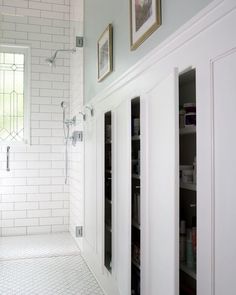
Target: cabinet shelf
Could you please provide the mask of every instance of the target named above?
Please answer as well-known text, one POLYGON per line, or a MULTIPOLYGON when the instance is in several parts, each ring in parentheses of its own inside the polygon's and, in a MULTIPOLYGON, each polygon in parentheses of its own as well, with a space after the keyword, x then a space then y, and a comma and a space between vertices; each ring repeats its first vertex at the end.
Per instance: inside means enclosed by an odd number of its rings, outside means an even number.
POLYGON ((140 175, 136 174, 132 174, 132 178, 136 179, 140 179, 140 175))
POLYGON ((140 135, 134 135, 136 136, 132 136, 132 140, 135 141, 139 141, 140 139, 140 135))
POLYGON ((135 267, 136 265, 136 269, 137 267, 140 271, 140 266, 136 261, 132 259, 132 262, 135 267))
POLYGON ((110 226, 106 224, 105 227, 108 232, 112 233, 112 229, 111 226, 110 226))
POLYGON ((195 280, 196 280, 196 271, 189 268, 188 268, 186 264, 182 263, 180 265, 180 269, 195 280))
POLYGON ((134 220, 132 220, 132 226, 133 226, 138 229, 140 230, 140 225, 134 220))
POLYGON ((195 134, 196 132, 196 126, 188 126, 190 127, 180 128, 180 135, 182 135, 195 134))
POLYGON ((111 174, 112 172, 112 170, 106 169, 105 172, 111 174))
POLYGON ((110 204, 111 206, 112 202, 112 201, 107 198, 105 198, 106 202, 110 204))
POLYGON ((180 188, 193 191, 196 191, 196 184, 192 183, 182 183, 181 181, 180 186, 180 188))

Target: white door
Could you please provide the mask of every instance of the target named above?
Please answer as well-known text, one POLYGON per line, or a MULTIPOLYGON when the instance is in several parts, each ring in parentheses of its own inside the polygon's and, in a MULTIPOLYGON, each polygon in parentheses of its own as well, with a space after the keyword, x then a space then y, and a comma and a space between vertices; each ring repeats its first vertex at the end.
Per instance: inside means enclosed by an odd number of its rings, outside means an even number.
POLYGON ((84 211, 85 217, 85 230, 84 234, 85 240, 85 247, 89 245, 89 249, 85 249, 85 251, 92 251, 96 252, 97 223, 96 216, 97 201, 96 172, 96 139, 96 118, 85 124, 85 137, 84 135, 85 141, 85 150, 84 154, 85 160, 85 175, 84 179, 85 187, 85 213, 84 211))
POLYGON ((236 237, 235 233, 236 221, 236 194, 235 190, 236 176, 236 86, 236 49, 218 59, 213 63, 214 115, 214 203, 215 207, 214 230, 214 255, 215 277, 215 295, 232 294, 236 294, 236 286, 235 282, 236 274, 236 237))
POLYGON ((116 262, 115 266, 118 285, 120 290, 120 294, 125 295, 130 295, 131 291, 131 238, 131 164, 131 126, 130 128, 131 120, 131 110, 129 101, 126 101, 118 106, 115 111, 115 124, 116 128, 115 137, 115 144, 116 150, 114 151, 115 157, 115 192, 114 217, 113 221, 116 226, 114 229, 115 231, 114 239, 115 237, 115 245, 114 254, 116 253, 116 262))
POLYGON ((147 194, 148 206, 147 212, 149 218, 146 230, 149 230, 147 245, 149 255, 148 272, 144 275, 148 276, 144 294, 153 295, 174 295, 178 294, 178 231, 179 217, 178 166, 178 152, 179 148, 178 129, 178 75, 177 70, 173 70, 167 77, 156 85, 147 95, 146 116, 147 123, 146 128, 143 132, 147 132, 145 149, 146 157, 142 163, 145 168, 146 173, 145 186, 142 194, 147 194))

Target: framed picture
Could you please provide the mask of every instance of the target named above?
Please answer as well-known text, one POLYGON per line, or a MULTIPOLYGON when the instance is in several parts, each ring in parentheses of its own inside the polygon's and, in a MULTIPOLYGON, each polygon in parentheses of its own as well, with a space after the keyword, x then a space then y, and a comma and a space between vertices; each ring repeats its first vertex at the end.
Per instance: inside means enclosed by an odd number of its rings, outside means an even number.
POLYGON ((161 0, 130 0, 130 10, 131 44, 131 50, 135 50, 142 43, 161 25, 161 0))
POLYGON ((98 41, 97 45, 98 65, 98 82, 102 81, 105 77, 111 73, 113 69, 113 47, 112 43, 113 33, 112 25, 110 23, 108 26, 102 34, 98 41))

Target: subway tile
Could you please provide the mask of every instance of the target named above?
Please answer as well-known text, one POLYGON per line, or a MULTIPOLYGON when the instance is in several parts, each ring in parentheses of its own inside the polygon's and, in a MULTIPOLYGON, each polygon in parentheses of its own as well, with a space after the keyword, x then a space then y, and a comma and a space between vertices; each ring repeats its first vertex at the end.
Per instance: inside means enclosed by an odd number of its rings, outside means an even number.
POLYGON ((53 11, 61 12, 68 13, 69 13, 70 7, 69 5, 60 5, 54 4, 53 7, 53 11))
POLYGON ((44 178, 37 177, 35 178, 27 178, 27 185, 49 185, 51 182, 52 181, 48 178, 44 177, 44 178))
POLYGON ((64 28, 48 26, 43 26, 41 29, 41 33, 43 33, 55 35, 64 35, 64 28))
POLYGON ((26 235, 27 231, 26 232, 26 227, 13 227, 9 228, 3 228, 2 231, 2 237, 15 236, 19 236, 26 235))
POLYGON ((26 8, 17 8, 16 10, 16 14, 18 15, 27 16, 40 17, 40 11, 38 10, 26 8))
POLYGON ((34 40, 47 41, 51 41, 52 39, 52 35, 48 34, 36 33, 28 33, 28 39, 30 40, 34 40))
POLYGON ((10 22, 19 24, 20 23, 27 23, 28 21, 28 17, 13 15, 3 15, 3 22, 10 22))
POLYGON ((8 22, 2 22, 1 27, 2 31, 3 30, 15 31, 16 25, 14 23, 8 22))
POLYGON ((41 11, 41 17, 44 18, 52 19, 56 19, 60 20, 64 18, 64 14, 60 12, 46 11, 41 11))
POLYGON ((41 202, 39 203, 40 209, 62 209, 63 207, 63 201, 50 201, 48 202, 41 202))
MULTIPOLYGON (((14 203, 0 203, 0 211, 4 211, 13 210, 14 206, 14 203)), ((63 205, 62 206, 63 208, 63 205)))
POLYGON ((36 2, 29 1, 29 8, 33 9, 44 10, 48 10, 48 11, 52 10, 52 5, 48 3, 36 2))
POLYGON ((27 169, 23 169, 21 170, 15 170, 14 175, 15 173, 15 177, 20 177, 18 176, 25 177, 38 177, 39 175, 39 171, 35 170, 27 169))
POLYGON ((69 199, 69 194, 67 193, 52 193, 52 201, 57 200, 62 201, 66 201, 64 200, 68 201, 69 199))
MULTIPOLYGON (((28 210, 27 213, 27 217, 31 218, 34 217, 49 217, 53 216, 51 214, 51 210, 44 210, 40 209, 42 210, 28 210)), ((59 214, 58 216, 60 216, 59 214)))
POLYGON ((9 227, 13 227, 14 225, 14 220, 10 219, 3 219, 1 220, 0 221, 0 227, 5 228, 9 227))
POLYGON ((62 225, 63 223, 63 217, 50 217, 46 218, 40 218, 40 225, 62 225))
POLYGON ((26 210, 13 210, 9 211, 3 211, 2 214, 2 218, 5 219, 9 219, 22 218, 26 218, 27 216, 26 210))
POLYGON ((26 200, 26 194, 12 194, 10 195, 2 195, 2 200, 0 200, 4 203, 20 202, 25 202, 26 200))
POLYGON ((70 22, 67 20, 53 20, 53 25, 54 27, 69 28, 70 26, 70 22))
POLYGON ((46 185, 44 186, 40 186, 40 190, 39 188, 40 193, 48 193, 63 192, 63 186, 61 185, 46 185))
POLYGON ((60 232, 67 232, 69 228, 68 225, 52 225, 52 231, 53 233, 60 232))
POLYGON ((39 225, 39 219, 37 218, 23 218, 21 219, 15 219, 15 224, 16 228, 18 226, 34 226, 39 225))
POLYGON ((15 206, 15 210, 29 210, 38 209, 39 207, 39 206, 38 202, 23 202, 21 203, 16 203, 15 206))
POLYGON ((63 81, 63 75, 61 74, 55 74, 49 73, 47 74, 40 74, 40 80, 43 81, 43 80, 50 81, 55 81, 60 82, 58 81, 63 81))
POLYGON ((26 227, 14 227, 10 228, 2 228, 2 234, 3 238, 5 236, 17 236, 26 235, 27 231, 26 232, 26 227))
POLYGON ((31 116, 32 116, 32 120, 43 121, 52 119, 51 118, 51 114, 49 113, 32 113, 31 116))
POLYGON ((41 193, 37 194, 27 194, 27 201, 30 202, 45 201, 49 201, 53 198, 51 198, 51 194, 49 193, 41 193))
POLYGON ((38 25, 26 24, 17 24, 16 27, 16 31, 32 32, 38 33, 39 31, 40 33, 40 27, 38 25))
POLYGON ((40 95, 43 96, 50 97, 48 96, 53 97, 63 97, 63 92, 61 90, 51 89, 45 90, 47 89, 40 89, 40 95))
POLYGON ((69 216, 69 209, 52 209, 52 216, 54 217, 69 216))
POLYGON ((30 153, 26 152, 28 153, 15 153, 14 157, 16 158, 14 159, 19 161, 20 160, 25 161, 38 160, 39 158, 39 154, 37 153, 30 153))
POLYGON ((64 0, 44 0, 44 2, 48 3, 57 4, 64 4, 64 0))
POLYGON ((51 136, 52 134, 51 129, 32 129, 32 136, 51 136))
POLYGON ((28 20, 29 24, 33 24, 42 26, 46 25, 44 26, 50 26, 52 25, 52 21, 53 20, 44 18, 38 17, 29 17, 28 20))
POLYGON ((35 185, 23 185, 21 186, 15 186, 15 192, 16 194, 27 193, 38 193, 39 191, 39 187, 35 185))
POLYGON ((2 185, 8 186, 7 185, 11 186, 15 186, 26 185, 26 178, 20 178, 12 177, 10 178, 3 178, 1 179, 2 183, 2 185))
POLYGON ((20 7, 27 8, 28 6, 28 1, 24 0, 26 1, 22 0, 21 1, 17 0, 3 0, 3 5, 15 7, 20 7))
POLYGON ((51 162, 49 161, 30 161, 29 163, 28 161, 27 167, 31 169, 38 169, 47 168, 51 168, 51 162))
POLYGON ((31 235, 38 234, 47 234, 51 233, 51 226, 28 226, 27 229, 27 234, 31 235))
POLYGON ((26 32, 22 32, 10 31, 5 30, 3 33, 3 37, 8 38, 14 38, 27 39, 27 34, 26 32))
POLYGON ((40 175, 43 176, 53 177, 62 176, 64 175, 64 169, 40 169, 40 175))

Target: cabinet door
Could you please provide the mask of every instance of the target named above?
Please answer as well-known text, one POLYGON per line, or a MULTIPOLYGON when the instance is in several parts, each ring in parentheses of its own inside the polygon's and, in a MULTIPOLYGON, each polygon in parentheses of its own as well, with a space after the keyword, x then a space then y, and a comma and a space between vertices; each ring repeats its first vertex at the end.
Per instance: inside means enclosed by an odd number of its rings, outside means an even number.
POLYGON ((178 223, 179 208, 178 203, 178 181, 179 177, 178 168, 178 147, 179 143, 178 136, 178 75, 177 70, 173 70, 173 72, 155 86, 147 95, 146 122, 147 120, 146 131, 147 135, 146 140, 147 144, 145 148, 147 164, 146 171, 145 190, 142 194, 147 194, 148 206, 148 228, 144 229, 149 231, 147 245, 149 249, 148 268, 148 273, 146 274, 149 278, 148 286, 149 290, 145 290, 144 294, 155 295, 171 295, 178 294, 178 223))
POLYGON ((235 81, 236 73, 236 50, 234 50, 214 62, 213 66, 214 96, 214 166, 215 170, 214 177, 214 191, 215 213, 214 232, 215 238, 214 242, 215 268, 215 295, 230 294, 236 294, 235 273, 236 275, 236 240, 235 233, 236 217, 235 210, 236 206, 235 187, 236 174, 235 170, 236 164, 236 137, 235 133, 236 121, 236 85, 235 81))
MULTIPOLYGON (((96 211, 97 205, 96 182, 96 131, 97 133, 96 126, 96 119, 94 119, 85 125, 85 137, 84 135, 85 141, 85 151, 84 155, 85 159, 85 218, 85 230, 84 234, 86 245, 90 247, 89 251, 96 251, 96 240, 97 234, 96 236, 97 228, 96 211)), ((85 250, 88 251, 88 249, 85 250)))

